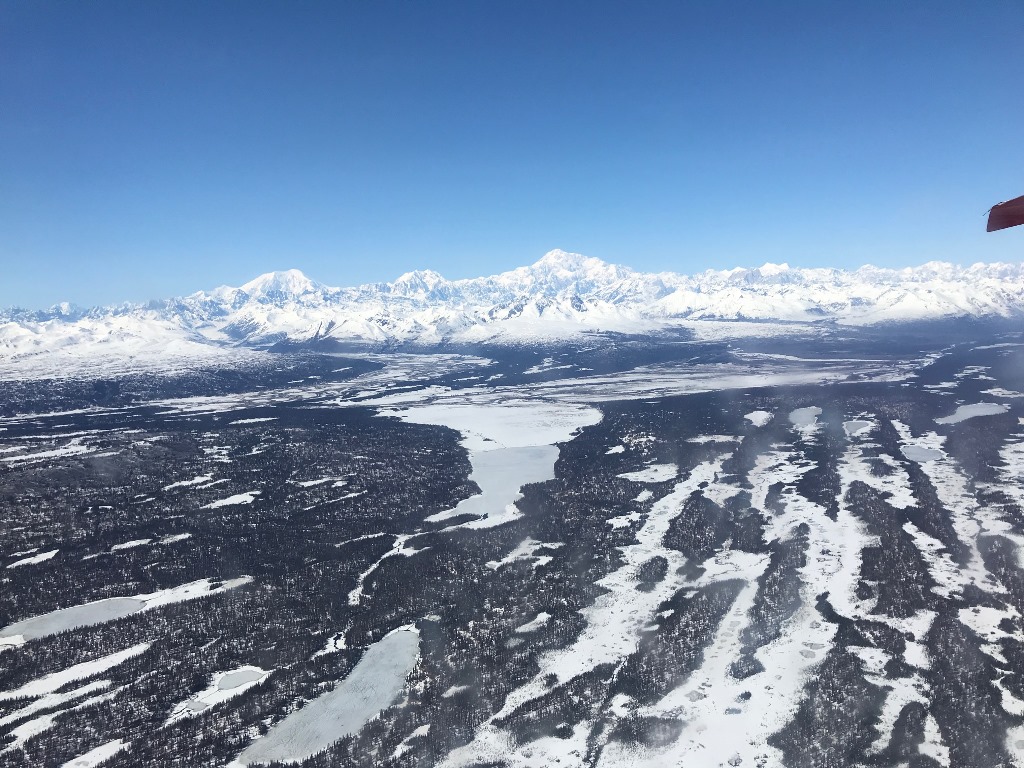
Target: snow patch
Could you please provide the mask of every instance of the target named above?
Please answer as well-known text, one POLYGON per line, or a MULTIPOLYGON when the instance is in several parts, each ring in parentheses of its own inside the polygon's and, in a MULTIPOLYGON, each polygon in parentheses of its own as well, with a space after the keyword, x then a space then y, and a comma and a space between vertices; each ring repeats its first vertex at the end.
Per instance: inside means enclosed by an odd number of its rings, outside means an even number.
POLYGON ((129 549, 147 545, 153 542, 153 538, 144 538, 129 541, 117 544, 111 546, 110 551, 115 551, 129 549))
POLYGON ((61 768, 95 768, 129 746, 129 743, 119 739, 104 743, 84 754, 78 757, 64 763, 61 768))
POLYGON ((658 483, 670 481, 678 476, 678 467, 674 464, 653 464, 642 470, 624 473, 617 475, 617 477, 641 483, 658 483))
POLYGON ((545 548, 558 548, 564 545, 560 542, 550 543, 537 541, 531 538, 526 538, 507 555, 499 561, 488 561, 485 565, 495 571, 503 566, 521 560, 531 560, 534 568, 547 564, 552 560, 551 556, 535 554, 537 550, 545 548))
POLYGON ((248 504, 252 503, 261 492, 259 489, 254 491, 245 492, 212 502, 203 506, 204 509, 214 509, 229 506, 248 504))
POLYGON ((52 558, 59 553, 59 549, 54 550, 42 553, 29 557, 22 558, 11 563, 6 566, 7 569, 42 563, 52 558))
POLYGON ((146 642, 128 648, 96 659, 74 665, 58 672, 51 673, 27 683, 16 689, 0 692, 0 701, 24 698, 33 698, 53 693, 71 682, 100 674, 148 650, 151 644, 146 642))
POLYGON ((745 414, 744 418, 752 423, 756 427, 762 427, 771 422, 774 417, 772 413, 761 410, 756 410, 750 413, 745 414))
POLYGON ((545 612, 541 612, 532 620, 516 628, 514 631, 519 634, 525 634, 533 632, 546 626, 551 620, 551 615, 545 612))

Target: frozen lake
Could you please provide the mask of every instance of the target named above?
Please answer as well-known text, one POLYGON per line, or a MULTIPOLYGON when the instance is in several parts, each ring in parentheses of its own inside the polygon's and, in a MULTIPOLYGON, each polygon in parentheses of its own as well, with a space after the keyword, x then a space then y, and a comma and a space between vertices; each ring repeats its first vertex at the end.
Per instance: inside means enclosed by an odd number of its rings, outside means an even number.
POLYGON ((217 684, 217 688, 223 691, 235 689, 248 683, 258 681, 262 679, 266 676, 266 672, 257 668, 244 668, 227 673, 221 678, 217 684))
POLYGON ((426 521, 435 522, 466 514, 482 517, 502 512, 508 506, 520 498, 520 490, 523 485, 554 479, 554 467, 559 451, 556 446, 544 445, 506 448, 484 451, 470 451, 472 469, 469 478, 479 486, 481 492, 460 502, 457 506, 428 517, 426 521))
POLYGON ((202 579, 155 592, 127 597, 107 598, 58 610, 21 620, 0 629, 0 641, 0 645, 18 645, 26 641, 44 637, 75 628, 108 622, 143 611, 182 601, 218 594, 250 582, 252 577, 245 576, 222 582, 217 586, 209 579, 202 579))
POLYGON ((197 713, 203 712, 228 700, 266 679, 273 670, 265 670, 259 667, 246 665, 230 671, 215 674, 211 685, 175 707, 168 719, 168 724, 197 713))
POLYGON ((814 406, 794 409, 789 415, 790 422, 797 428, 815 426, 818 417, 822 412, 821 408, 814 406))
POLYGON ((940 459, 944 456, 941 451, 916 445, 904 445, 901 449, 902 453, 908 458, 914 461, 921 462, 932 461, 940 459))
POLYGON ((411 627, 404 627, 391 633, 370 647, 347 677, 331 691, 309 702, 301 709, 295 711, 271 729, 266 736, 255 741, 240 755, 235 764, 244 766, 275 761, 296 762, 309 758, 344 736, 358 732, 365 723, 394 702, 401 692, 406 678, 413 668, 419 653, 419 633, 411 627))
POLYGON ((847 437, 853 437, 869 431, 874 425, 872 421, 859 420, 843 421, 843 427, 847 437))
POLYGON ((62 609, 43 615, 32 617, 9 625, 0 630, 0 638, 22 636, 26 641, 51 635, 77 627, 96 624, 114 620, 130 615, 142 610, 146 605, 145 601, 133 597, 112 598, 62 609))
POLYGON ((941 424, 955 424, 974 417, 1000 414, 1005 412, 1009 409, 1005 405, 993 403, 978 403, 959 406, 952 415, 941 418, 936 418, 935 422, 941 424))

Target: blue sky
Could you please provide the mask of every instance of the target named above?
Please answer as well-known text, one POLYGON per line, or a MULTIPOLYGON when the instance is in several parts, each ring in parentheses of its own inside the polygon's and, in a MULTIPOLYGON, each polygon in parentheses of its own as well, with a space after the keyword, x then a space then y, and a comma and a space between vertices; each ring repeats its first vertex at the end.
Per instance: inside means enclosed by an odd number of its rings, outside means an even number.
POLYGON ((964 262, 1024 259, 1024 231, 983 232, 987 207, 1024 193, 1024 43, 1024 3, 1018 2, 576 2, 549 0, 286 2, 61 2, 0 0, 0 305, 45 306, 63 299, 87 305, 176 295, 293 267, 334 286, 392 279, 406 270, 429 267, 453 278, 489 274, 531 262, 556 246, 645 270, 695 271, 785 261, 795 266, 906 266, 934 259, 964 262))

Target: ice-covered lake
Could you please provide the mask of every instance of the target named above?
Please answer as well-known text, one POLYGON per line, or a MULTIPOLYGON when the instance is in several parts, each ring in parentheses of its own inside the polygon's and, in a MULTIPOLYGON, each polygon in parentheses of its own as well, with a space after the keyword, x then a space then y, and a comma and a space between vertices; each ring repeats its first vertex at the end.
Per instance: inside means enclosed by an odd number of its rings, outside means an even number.
POLYGON ((25 619, 0 629, 0 638, 22 636, 26 641, 55 634, 74 628, 112 621, 141 611, 146 605, 145 601, 128 597, 107 599, 58 610, 46 614, 25 619))
POLYGON ((481 492, 462 501, 455 507, 427 518, 431 523, 467 514, 483 517, 500 512, 520 498, 520 490, 523 485, 554 479, 554 466, 559 454, 558 447, 545 445, 505 448, 487 451, 473 451, 470 456, 472 468, 470 479, 477 484, 481 492))
POLYGON ((874 425, 872 421, 858 420, 843 421, 843 427, 847 437, 855 437, 867 433, 874 425))
POLYGON ((215 584, 209 579, 202 579, 155 592, 127 597, 107 598, 62 609, 18 621, 0 629, 0 646, 21 644, 29 640, 45 637, 74 628, 95 625, 115 620, 145 610, 149 610, 170 604, 218 594, 250 582, 252 577, 244 576, 215 584))
POLYGON ((346 678, 331 691, 311 701, 270 729, 266 736, 255 741, 239 757, 234 765, 245 766, 273 761, 296 762, 309 758, 344 736, 358 732, 367 722, 397 699, 419 653, 419 633, 411 626, 394 631, 370 647, 346 678))
POLYGON ((935 422, 941 424, 955 424, 977 416, 997 415, 1005 412, 1009 409, 1005 404, 987 403, 982 403, 963 405, 959 406, 954 413, 948 416, 940 418, 936 418, 935 422))
POLYGON ((901 449, 902 453, 908 458, 914 461, 921 462, 933 461, 941 459, 944 455, 941 451, 917 445, 904 445, 901 449))
POLYGON ((256 684, 264 681, 272 671, 249 665, 229 671, 216 673, 210 685, 204 690, 176 706, 169 717, 167 723, 172 723, 176 721, 207 710, 224 702, 244 692, 256 684))
POLYGON ((822 412, 821 408, 813 406, 795 409, 789 415, 789 420, 795 427, 800 428, 813 427, 817 422, 817 418, 822 412))

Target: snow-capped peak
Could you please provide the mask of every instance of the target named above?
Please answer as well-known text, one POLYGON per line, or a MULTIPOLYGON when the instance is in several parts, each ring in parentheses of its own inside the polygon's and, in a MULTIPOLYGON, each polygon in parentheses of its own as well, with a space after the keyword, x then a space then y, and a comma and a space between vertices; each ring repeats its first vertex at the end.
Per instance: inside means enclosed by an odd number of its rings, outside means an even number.
POLYGON ((789 271, 790 267, 788 263, 774 264, 776 263, 767 262, 756 270, 763 276, 774 276, 789 271))
POLYGON ((535 273, 553 275, 558 275, 564 278, 591 279, 603 277, 622 271, 624 268, 606 263, 600 259, 558 249, 554 249, 548 252, 528 269, 535 273))
POLYGON ((607 287, 635 274, 628 268, 606 263, 600 259, 556 249, 547 253, 538 261, 527 267, 523 267, 498 275, 491 279, 507 288, 523 293, 551 296, 566 291, 577 294, 587 293, 607 287))
POLYGON ((602 263, 599 259, 584 256, 581 254, 568 252, 561 249, 552 249, 546 253, 531 266, 535 269, 555 269, 575 271, 583 267, 588 261, 602 263))
POLYGON ((448 284, 445 278, 437 272, 430 270, 417 270, 401 274, 390 286, 392 293, 405 296, 425 296, 440 286, 448 284))
POLYGON ((648 274, 564 250, 551 250, 535 263, 491 276, 450 281, 431 270, 407 272, 393 282, 334 289, 315 282, 296 269, 264 274, 236 288, 227 287, 142 306, 127 305, 78 313, 64 306, 44 313, 21 311, 0 313, 0 356, 21 354, 56 344, 55 339, 94 338, 107 344, 111 322, 142 343, 160 327, 161 338, 177 333, 192 343, 270 344, 285 339, 300 341, 329 337, 348 342, 425 344, 551 338, 598 330, 638 333, 683 321, 736 320, 819 322, 823 320, 853 325, 960 317, 1024 317, 1024 264, 976 264, 966 268, 937 261, 905 270, 868 267, 855 270, 793 268, 783 263, 689 275, 670 273, 648 274))
POLYGON ((318 283, 308 278, 304 273, 297 269, 282 270, 266 273, 242 285, 239 290, 253 298, 278 299, 288 297, 300 297, 306 294, 319 292, 323 287, 318 283))

